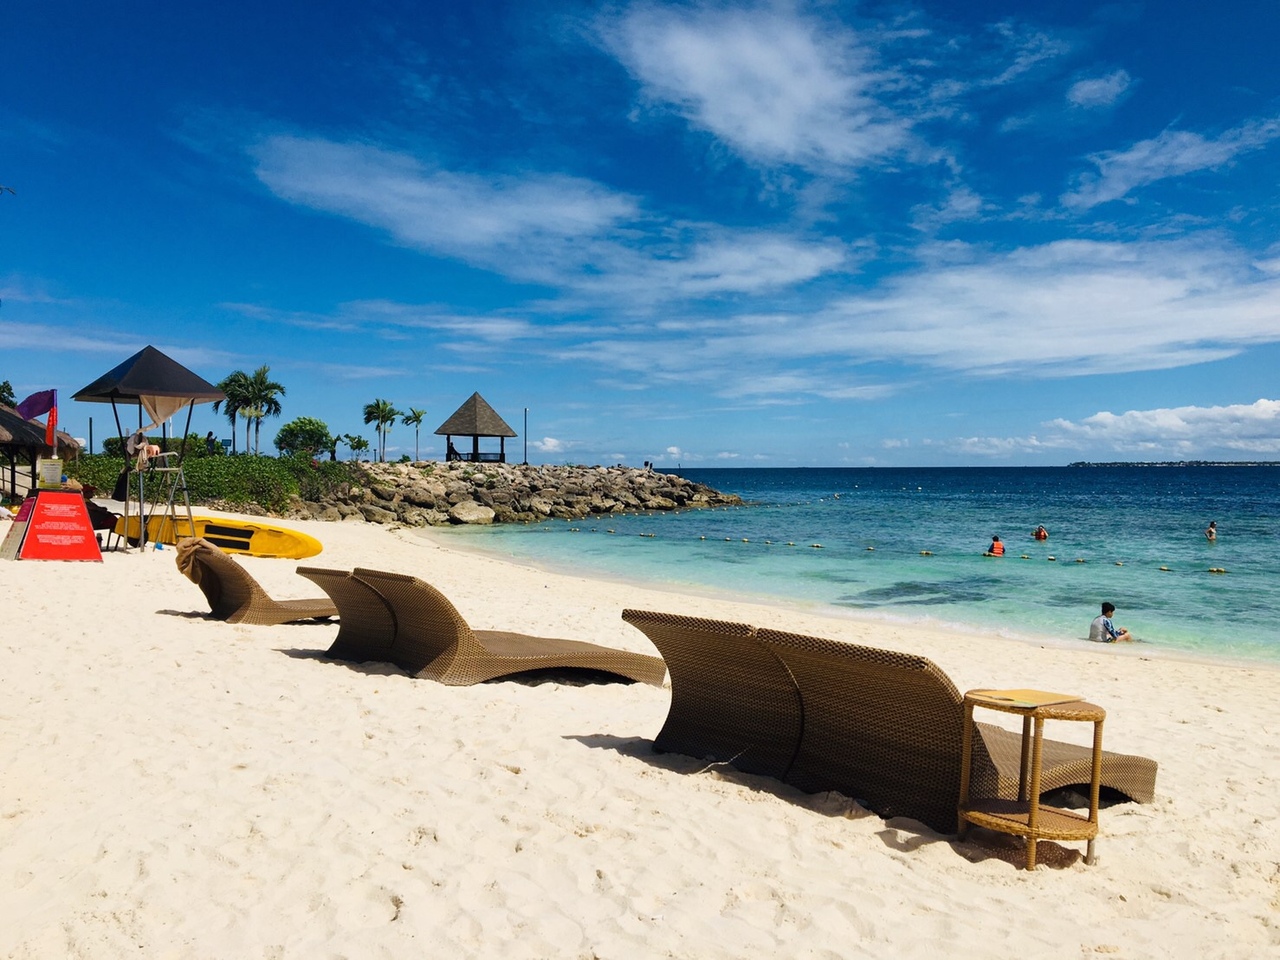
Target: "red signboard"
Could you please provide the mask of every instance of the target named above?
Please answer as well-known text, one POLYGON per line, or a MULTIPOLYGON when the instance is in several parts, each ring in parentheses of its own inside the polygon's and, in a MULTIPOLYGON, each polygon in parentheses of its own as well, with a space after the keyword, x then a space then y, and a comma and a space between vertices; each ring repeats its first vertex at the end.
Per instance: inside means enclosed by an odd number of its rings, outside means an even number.
POLYGON ((36 495, 27 525, 27 529, 18 553, 18 559, 85 561, 101 561, 102 557, 88 514, 83 495, 74 492, 40 491, 36 495))

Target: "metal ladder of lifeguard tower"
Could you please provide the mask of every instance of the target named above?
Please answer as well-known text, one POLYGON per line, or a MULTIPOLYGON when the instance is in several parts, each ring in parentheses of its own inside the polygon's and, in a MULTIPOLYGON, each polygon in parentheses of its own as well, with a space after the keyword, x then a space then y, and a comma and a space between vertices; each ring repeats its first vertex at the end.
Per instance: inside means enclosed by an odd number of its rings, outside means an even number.
MULTIPOLYGON (((146 513, 146 489, 148 474, 159 474, 165 506, 154 543, 157 548, 169 539, 176 544, 179 535, 177 493, 181 492, 187 523, 184 535, 194 536, 195 526, 182 461, 182 456, 179 452, 169 451, 153 456, 151 460, 164 460, 166 466, 148 466, 144 469, 133 471, 136 475, 139 526, 138 545, 140 549, 145 549, 149 536, 149 522, 157 516, 154 510, 149 517, 146 513), (178 457, 178 462, 172 466, 167 465, 169 457, 178 457)), ((132 494, 133 483, 128 485, 126 496, 124 550, 129 550, 129 526, 130 507, 129 498, 132 494)))

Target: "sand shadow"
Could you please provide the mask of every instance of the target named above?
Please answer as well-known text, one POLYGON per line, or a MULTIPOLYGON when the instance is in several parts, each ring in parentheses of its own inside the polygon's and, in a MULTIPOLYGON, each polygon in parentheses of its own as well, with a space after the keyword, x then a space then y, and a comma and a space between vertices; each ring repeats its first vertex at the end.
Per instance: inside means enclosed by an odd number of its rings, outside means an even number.
MULTIPOLYGON (((576 687, 619 684, 628 685, 637 682, 630 678, 603 671, 585 668, 563 667, 552 667, 509 674, 480 682, 485 684, 516 683, 527 686, 538 686, 548 684, 576 687)), ((282 653, 295 659, 310 659, 345 668, 367 675, 384 676, 390 675, 411 676, 405 671, 391 663, 373 660, 361 662, 329 657, 326 650, 310 650, 294 648, 276 648, 282 653)))
MULTIPOLYGON (((607 749, 665 771, 686 775, 707 774, 756 792, 765 793, 827 817, 857 820, 872 818, 882 819, 884 827, 875 834, 887 848, 904 853, 911 853, 925 846, 940 843, 948 844, 956 854, 973 863, 996 859, 1020 869, 1025 865, 1025 846, 1020 838, 974 827, 963 842, 953 835, 942 834, 916 820, 904 817, 883 818, 855 800, 834 791, 809 794, 769 776, 744 773, 725 763, 710 762, 679 754, 654 751, 653 741, 645 738, 594 734, 590 735, 565 735, 564 740, 575 740, 592 749, 607 749)), ((1037 843, 1037 868, 1062 869, 1071 867, 1083 860, 1083 853, 1051 841, 1042 840, 1037 843)))
MULTIPOLYGON (((168 609, 163 609, 155 612, 159 615, 182 618, 192 620, 205 620, 211 622, 225 622, 213 616, 211 612, 191 611, 183 611, 168 609)), ((336 625, 337 619, 313 618, 312 618, 271 625, 286 627, 310 627, 336 625)))

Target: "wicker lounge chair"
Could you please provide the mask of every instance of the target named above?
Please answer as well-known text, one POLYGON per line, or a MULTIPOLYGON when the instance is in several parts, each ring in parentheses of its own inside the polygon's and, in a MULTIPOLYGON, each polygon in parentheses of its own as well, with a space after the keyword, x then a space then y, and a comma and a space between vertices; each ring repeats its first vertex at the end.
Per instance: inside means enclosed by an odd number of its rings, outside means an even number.
POLYGON ((660 658, 608 648, 585 642, 533 637, 517 633, 494 631, 473 631, 444 595, 417 577, 358 568, 351 575, 374 589, 387 601, 396 622, 394 642, 383 658, 413 675, 451 685, 469 685, 503 676, 549 668, 575 668, 610 673, 631 680, 660 685, 665 677, 665 665, 660 658))
MULTIPOLYGON (((963 736, 963 698, 949 678, 934 663, 921 657, 761 628, 755 637, 784 663, 796 682, 803 705, 803 730, 799 750, 784 779, 806 791, 835 790, 861 800, 883 816, 908 816, 944 833, 955 833, 963 736)), ((1022 742, 1020 735, 986 724, 978 724, 979 740, 973 747, 973 795, 1011 799, 1017 798, 1022 742)), ((1040 793, 1090 782, 1092 758, 1090 748, 1044 739, 1040 793)), ((1101 784, 1142 803, 1153 800, 1157 764, 1148 758, 1103 752, 1101 784)))
POLYGON ((672 698, 667 720, 654 742, 654 749, 727 763, 742 771, 782 778, 790 767, 801 742, 802 708, 798 690, 781 660, 754 639, 755 629, 748 625, 629 609, 621 617, 644 632, 661 654, 670 673, 672 698))
POLYGON ((337 636, 326 654, 330 658, 357 662, 387 661, 395 641, 396 619, 388 603, 375 589, 346 571, 309 567, 297 567, 297 573, 319 585, 333 602, 338 610, 340 628, 337 636))
POLYGON ((185 538, 178 542, 176 563, 180 571, 197 585, 205 595, 210 605, 212 618, 234 623, 272 625, 301 620, 327 618, 337 615, 337 608, 328 599, 275 600, 234 560, 215 546, 202 538, 185 538))

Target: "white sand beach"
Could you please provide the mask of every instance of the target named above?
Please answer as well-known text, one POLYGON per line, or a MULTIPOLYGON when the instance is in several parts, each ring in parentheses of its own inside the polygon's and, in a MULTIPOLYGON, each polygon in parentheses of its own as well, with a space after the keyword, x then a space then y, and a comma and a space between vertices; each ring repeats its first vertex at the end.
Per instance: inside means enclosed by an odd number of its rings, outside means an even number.
MULTIPOLYGON (((1146 649, 1070 644, 1047 646, 851 619, 811 608, 742 603, 549 573, 447 548, 447 537, 350 523, 288 523, 321 539, 326 551, 306 564, 345 569, 362 566, 416 574, 440 587, 474 626, 580 639, 653 654, 646 638, 619 618, 625 606, 748 622, 926 655, 960 687, 1034 687, 1078 693, 1107 709, 1105 747, 1159 761, 1156 802, 1105 808, 1096 866, 1082 863, 1083 844, 1041 844, 1041 869, 1024 873, 1016 843, 984 833, 963 844, 907 820, 883 821, 840 795, 805 795, 781 783, 650 749, 667 713, 669 689, 643 685, 497 682, 462 688, 411 679, 390 665, 341 663, 324 658, 338 625, 239 626, 209 620, 203 594, 176 571, 174 550, 106 554, 103 563, 0 562, 0 957, 152 958, 655 957, 1005 957, 1228 958, 1280 956, 1280 680, 1277 670, 1163 658, 1146 649)), ((237 558, 277 598, 319 596, 292 561, 237 558)), ((1048 735, 1085 742, 1088 724, 1056 724, 1048 735)))

